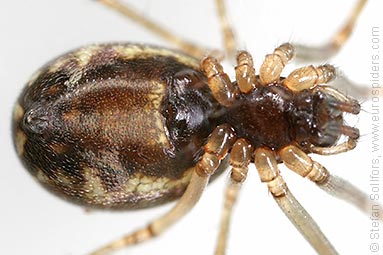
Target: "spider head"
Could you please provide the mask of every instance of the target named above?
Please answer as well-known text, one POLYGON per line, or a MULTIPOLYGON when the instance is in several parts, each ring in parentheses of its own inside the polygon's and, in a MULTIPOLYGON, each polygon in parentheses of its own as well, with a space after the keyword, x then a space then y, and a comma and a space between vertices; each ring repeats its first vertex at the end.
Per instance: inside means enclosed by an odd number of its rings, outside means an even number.
POLYGON ((357 139, 359 136, 359 130, 355 128, 345 125, 343 117, 343 113, 347 113, 358 114, 360 111, 360 105, 356 100, 349 98, 332 88, 323 86, 319 86, 313 89, 302 91, 297 97, 296 110, 293 119, 297 128, 296 133, 296 140, 302 145, 311 145, 323 147, 335 146, 341 135, 344 135, 353 139, 357 139))

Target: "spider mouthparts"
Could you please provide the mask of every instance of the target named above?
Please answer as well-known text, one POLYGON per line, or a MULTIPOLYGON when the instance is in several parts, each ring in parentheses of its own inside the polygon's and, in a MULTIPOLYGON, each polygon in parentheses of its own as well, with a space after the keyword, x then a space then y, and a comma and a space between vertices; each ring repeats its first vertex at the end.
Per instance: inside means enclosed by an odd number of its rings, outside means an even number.
POLYGON ((360 135, 359 130, 360 129, 355 128, 345 125, 329 125, 327 129, 328 132, 333 133, 339 133, 349 137, 353 139, 358 139, 360 135))
POLYGON ((340 128, 340 133, 342 133, 342 134, 347 136, 353 139, 358 139, 360 135, 359 130, 359 129, 344 125, 343 124, 340 128))
POLYGON ((361 108, 359 103, 355 100, 351 99, 348 100, 350 101, 345 102, 337 100, 329 100, 328 103, 329 105, 337 110, 354 114, 359 114, 361 108))
POLYGON ((355 140, 359 138, 360 135, 359 130, 359 129, 345 125, 341 125, 333 122, 331 123, 325 127, 327 134, 338 135, 342 134, 350 138, 355 140))

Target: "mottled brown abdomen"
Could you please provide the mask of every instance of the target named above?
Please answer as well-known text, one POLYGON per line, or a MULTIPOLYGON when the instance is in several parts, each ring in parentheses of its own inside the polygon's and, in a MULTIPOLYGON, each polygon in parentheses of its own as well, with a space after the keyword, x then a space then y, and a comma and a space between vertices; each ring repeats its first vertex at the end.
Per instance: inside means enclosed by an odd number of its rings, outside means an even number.
POLYGON ((189 182, 190 170, 202 154, 202 147, 215 125, 216 114, 219 107, 206 85, 205 78, 199 71, 197 60, 176 52, 158 48, 133 44, 108 44, 88 46, 68 53, 52 61, 38 71, 24 89, 16 105, 14 113, 14 137, 16 148, 26 167, 42 183, 57 194, 67 199, 87 206, 106 208, 139 208, 152 206, 180 196, 189 182))

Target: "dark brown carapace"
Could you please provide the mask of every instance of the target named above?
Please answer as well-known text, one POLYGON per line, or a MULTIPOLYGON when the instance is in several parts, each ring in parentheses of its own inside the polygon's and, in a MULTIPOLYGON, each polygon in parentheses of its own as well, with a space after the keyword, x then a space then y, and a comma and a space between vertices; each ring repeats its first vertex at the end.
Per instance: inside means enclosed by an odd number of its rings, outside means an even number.
POLYGON ((283 78, 265 85, 257 75, 248 93, 239 93, 237 83, 233 83, 235 101, 229 106, 224 106, 217 101, 208 85, 208 78, 200 69, 198 60, 174 51, 135 44, 106 44, 89 46, 68 53, 55 59, 39 70, 23 91, 15 107, 13 131, 17 151, 27 169, 46 187, 62 197, 89 207, 110 208, 143 208, 169 201, 182 195, 189 182, 191 171, 203 154, 208 137, 218 125, 227 124, 234 130, 236 137, 246 139, 254 149, 264 147, 277 151, 291 144, 298 145, 307 153, 311 145, 325 147, 335 145, 342 133, 357 138, 357 130, 343 126, 342 111, 357 113, 360 107, 357 103, 342 102, 337 96, 317 87, 296 92, 285 86, 283 78))

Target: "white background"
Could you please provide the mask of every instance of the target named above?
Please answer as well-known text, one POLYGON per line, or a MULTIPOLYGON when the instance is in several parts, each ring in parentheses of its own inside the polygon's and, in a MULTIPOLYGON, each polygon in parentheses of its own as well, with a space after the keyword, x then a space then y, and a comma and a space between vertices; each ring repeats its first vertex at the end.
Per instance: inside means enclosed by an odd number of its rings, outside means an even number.
MULTIPOLYGON (((94 211, 90 212, 61 200, 42 189, 21 166, 12 145, 10 129, 12 107, 19 93, 31 74, 51 58, 76 47, 95 42, 118 41, 145 42, 170 47, 167 43, 94 1, 67 0, 63 1, 36 0, 32 1, 2 1, 0 9, 0 58, 1 104, 0 111, 1 159, 2 165, 0 173, 0 254, 23 254, 56 255, 84 254, 109 241, 144 225, 151 219, 168 210, 170 205, 150 210, 114 213, 94 211)), ((232 21, 237 28, 241 46, 252 53, 258 68, 266 52, 271 52, 275 46, 287 41, 296 41, 314 44, 324 42, 344 21, 355 1, 344 0, 300 1, 242 1, 229 2, 232 21)), ((228 254, 315 254, 312 249, 283 215, 252 168, 235 211, 229 243, 228 254)), ((329 196, 307 181, 282 168, 283 174, 294 194, 312 215, 341 254, 369 254, 369 238, 370 220, 356 209, 329 196)), ((222 202, 224 183, 229 174, 225 174, 208 188, 199 204, 185 219, 155 240, 119 253, 141 255, 164 254, 213 254, 222 202)), ((221 48, 221 41, 213 1, 192 0, 178 1, 161 1, 145 0, 135 4, 139 10, 185 37, 213 48, 221 48)), ((362 14, 354 35, 337 57, 329 61, 343 69, 353 80, 368 84, 371 58, 371 29, 373 25, 383 27, 381 12, 383 4, 376 0, 370 2, 362 14)), ((315 157, 336 175, 342 176, 364 190, 369 191, 368 180, 370 165, 370 145, 369 102, 362 105, 365 110, 356 121, 362 135, 358 146, 354 151, 331 157, 315 157)), ((225 70, 232 76, 234 71, 229 63, 225 70)), ((383 250, 383 236, 380 243, 383 250)))

